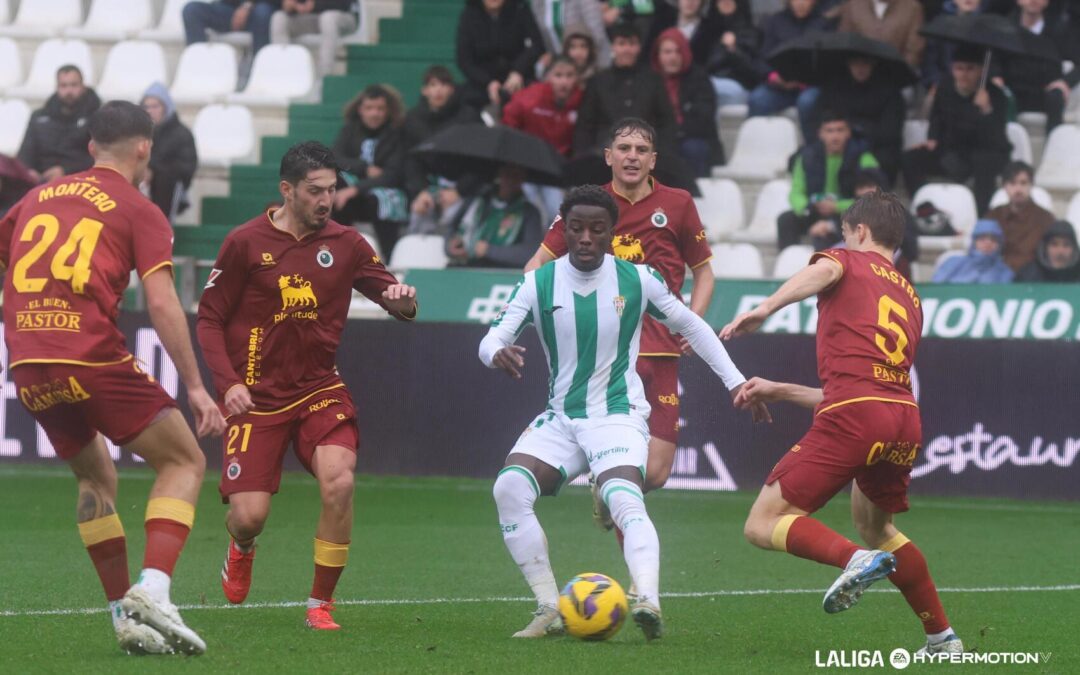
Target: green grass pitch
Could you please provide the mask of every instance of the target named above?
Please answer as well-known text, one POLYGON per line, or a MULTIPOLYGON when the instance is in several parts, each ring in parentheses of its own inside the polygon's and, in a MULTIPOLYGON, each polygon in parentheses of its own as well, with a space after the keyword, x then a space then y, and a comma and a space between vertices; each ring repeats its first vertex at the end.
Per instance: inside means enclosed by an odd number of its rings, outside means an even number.
MULTIPOLYGON (((339 586, 338 633, 315 634, 303 628, 303 602, 311 586, 313 532, 318 508, 318 488, 308 475, 288 474, 275 500, 266 533, 260 538, 252 591, 244 607, 229 609, 220 591, 219 571, 226 544, 222 507, 211 479, 203 490, 196 525, 176 572, 172 597, 209 645, 205 657, 128 657, 118 651, 107 614, 79 610, 103 607, 103 596, 74 524, 75 484, 63 467, 0 466, 0 672, 219 672, 508 673, 557 672, 778 673, 815 671, 815 651, 916 649, 922 631, 900 596, 884 581, 852 611, 830 617, 821 610, 821 593, 835 577, 836 570, 751 547, 741 537, 741 526, 754 494, 660 491, 646 500, 661 537, 666 637, 649 645, 631 623, 607 643, 582 643, 566 637, 523 642, 508 637, 530 619, 528 590, 502 544, 488 480, 359 477, 351 561, 339 586)), ((950 672, 1080 673, 1080 648, 1075 639, 1080 620, 1080 509, 1076 504, 916 497, 897 525, 925 551, 952 622, 968 648, 986 652, 1051 652, 1050 662, 1034 666, 935 666, 950 672)), ((582 571, 607 572, 626 584, 628 575, 612 536, 591 524, 591 499, 583 488, 568 488, 560 498, 540 500, 537 511, 548 533, 556 576, 563 581, 582 571)), ((151 475, 147 470, 122 470, 119 509, 127 531, 133 575, 138 570, 143 546, 142 516, 151 475)), ((820 514, 824 521, 852 537, 847 498, 840 497, 820 514)))

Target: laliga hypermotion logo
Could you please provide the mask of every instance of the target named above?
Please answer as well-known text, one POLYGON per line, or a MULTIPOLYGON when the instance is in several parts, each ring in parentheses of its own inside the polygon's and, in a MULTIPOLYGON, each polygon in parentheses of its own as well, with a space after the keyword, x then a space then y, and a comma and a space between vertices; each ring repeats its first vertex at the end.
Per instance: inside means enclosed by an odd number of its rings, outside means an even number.
POLYGON ((311 288, 311 283, 304 280, 302 276, 295 274, 291 276, 287 275, 280 276, 278 281, 283 303, 282 310, 297 306, 304 307, 310 306, 314 308, 318 307, 317 299, 311 288))

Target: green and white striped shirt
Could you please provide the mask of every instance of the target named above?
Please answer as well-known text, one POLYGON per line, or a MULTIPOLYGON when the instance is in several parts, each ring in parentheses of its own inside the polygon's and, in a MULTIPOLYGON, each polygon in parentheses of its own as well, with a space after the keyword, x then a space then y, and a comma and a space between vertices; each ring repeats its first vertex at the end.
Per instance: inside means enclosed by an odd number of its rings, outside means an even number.
POLYGON ((480 360, 490 368, 497 351, 513 343, 529 323, 536 325, 550 369, 548 409, 573 418, 595 418, 615 414, 648 414, 650 410, 636 367, 643 316, 647 313, 685 337, 730 390, 745 381, 711 328, 670 292, 655 269, 621 260, 609 254, 598 269, 586 273, 574 268, 567 255, 526 274, 480 344, 480 360))

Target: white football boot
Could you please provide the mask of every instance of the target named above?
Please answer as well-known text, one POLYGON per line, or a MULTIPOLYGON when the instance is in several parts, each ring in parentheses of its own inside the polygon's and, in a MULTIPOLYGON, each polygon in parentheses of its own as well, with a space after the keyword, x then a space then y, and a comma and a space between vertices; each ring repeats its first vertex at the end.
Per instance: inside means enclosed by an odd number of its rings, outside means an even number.
POLYGON ((176 651, 192 655, 204 654, 207 645, 194 631, 185 625, 175 605, 167 601, 157 601, 144 589, 136 585, 127 592, 122 601, 122 606, 127 615, 139 623, 149 626, 160 633, 172 646, 176 651))
POLYGON ((126 615, 119 602, 110 603, 110 613, 119 645, 126 653, 134 655, 173 654, 174 650, 165 638, 157 631, 149 626, 138 623, 126 615))
POLYGON ((851 608, 858 602, 862 593, 874 583, 886 577, 897 568, 894 554, 878 550, 861 550, 853 555, 844 571, 830 587, 824 597, 823 606, 826 613, 837 613, 851 608))
POLYGON ((540 638, 550 635, 561 635, 564 631, 564 626, 558 610, 554 606, 548 605, 541 605, 534 613, 534 617, 525 628, 513 634, 513 638, 540 638))
POLYGON ((961 639, 952 632, 943 640, 938 642, 932 643, 928 641, 925 645, 915 652, 916 655, 922 655, 944 653, 963 653, 964 649, 961 639))
POLYGON ((662 636, 663 630, 663 624, 659 607, 646 600, 635 602, 631 610, 631 615, 635 623, 642 631, 647 641, 658 639, 662 636))

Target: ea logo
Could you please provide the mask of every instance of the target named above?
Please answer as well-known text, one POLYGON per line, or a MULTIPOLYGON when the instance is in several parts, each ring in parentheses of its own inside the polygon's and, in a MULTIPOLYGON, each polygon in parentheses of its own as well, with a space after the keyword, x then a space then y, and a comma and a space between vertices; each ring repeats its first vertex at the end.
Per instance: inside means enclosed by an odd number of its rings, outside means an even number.
POLYGON ((328 268, 333 265, 334 260, 333 256, 329 249, 324 247, 320 249, 316 256, 316 260, 319 265, 324 268, 328 268))
POLYGON ((900 670, 905 669, 911 664, 911 657, 908 651, 903 648, 897 648, 890 653, 889 662, 894 668, 900 670))
POLYGON ((668 222, 668 218, 662 209, 658 209, 651 215, 651 222, 654 227, 661 228, 665 227, 668 222))
POLYGON ((230 480, 236 480, 240 476, 241 472, 241 467, 239 463, 233 461, 229 466, 226 472, 227 478, 230 480))

